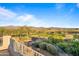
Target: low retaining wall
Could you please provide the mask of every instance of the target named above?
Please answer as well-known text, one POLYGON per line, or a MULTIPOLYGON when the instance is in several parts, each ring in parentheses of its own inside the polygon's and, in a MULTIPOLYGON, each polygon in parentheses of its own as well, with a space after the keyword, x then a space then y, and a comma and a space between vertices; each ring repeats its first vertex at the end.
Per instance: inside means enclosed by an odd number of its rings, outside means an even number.
POLYGON ((15 51, 14 48, 14 40, 10 40, 10 44, 8 48, 9 54, 12 56, 21 56, 21 54, 15 51))
POLYGON ((11 36, 3 36, 2 38, 3 42, 2 40, 2 46, 0 46, 0 50, 3 50, 8 49, 9 43, 10 45, 10 40, 11 36))
POLYGON ((8 48, 11 55, 16 56, 23 56, 21 55, 26 56, 44 56, 44 55, 38 52, 27 46, 22 43, 20 43, 12 39, 11 38, 10 43, 9 48, 8 48))

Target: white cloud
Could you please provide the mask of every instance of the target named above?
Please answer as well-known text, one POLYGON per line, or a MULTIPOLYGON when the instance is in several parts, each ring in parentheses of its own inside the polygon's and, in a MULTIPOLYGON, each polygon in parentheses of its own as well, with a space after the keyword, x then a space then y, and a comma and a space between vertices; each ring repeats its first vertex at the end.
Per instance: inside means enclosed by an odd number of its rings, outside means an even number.
POLYGON ((11 25, 18 26, 26 25, 31 26, 41 27, 48 26, 48 24, 35 16, 36 15, 28 14, 27 13, 22 15, 23 14, 18 15, 18 14, 9 10, 5 8, 0 7, 0 26, 7 26, 11 25))
POLYGON ((64 4, 62 3, 56 3, 56 9, 58 10, 64 7, 64 4))
POLYGON ((20 22, 25 24, 25 25, 38 27, 49 27, 49 24, 48 24, 44 21, 42 19, 38 18, 34 15, 30 14, 26 14, 19 16, 15 19, 18 20, 20 22), (28 23, 28 24, 27 25, 27 23, 28 23))
POLYGON ((25 24, 17 23, 18 24, 14 23, 7 23, 3 24, 0 24, 0 26, 23 26, 25 24))
POLYGON ((21 23, 25 23, 25 25, 28 21, 28 24, 26 25, 30 26, 34 26, 39 27, 37 26, 42 26, 42 21, 39 21, 41 20, 34 15, 30 14, 25 14, 20 16, 19 16, 15 19, 17 20, 21 22, 21 23))
POLYGON ((79 3, 78 4, 77 2, 76 7, 79 8, 79 3))
POLYGON ((65 17, 68 16, 73 16, 71 15, 74 10, 74 8, 70 8, 72 9, 68 9, 70 10, 64 15, 65 17))
POLYGON ((28 14, 27 13, 22 15, 22 14, 20 16, 17 14, 5 8, 0 7, 0 25, 3 26, 5 25, 7 26, 7 25, 20 25, 20 26, 25 24, 27 25, 27 22, 29 22, 30 25, 33 25, 35 24, 38 25, 39 22, 38 19, 34 15, 28 14), (36 21, 37 21, 37 22, 36 21), (36 23, 35 23, 36 22, 36 23))
POLYGON ((0 7, 0 17, 7 18, 11 18, 17 15, 16 14, 16 13, 13 12, 7 9, 0 7))
POLYGON ((34 15, 29 14, 25 14, 25 15, 18 16, 16 19, 23 22, 28 21, 35 19, 34 15))

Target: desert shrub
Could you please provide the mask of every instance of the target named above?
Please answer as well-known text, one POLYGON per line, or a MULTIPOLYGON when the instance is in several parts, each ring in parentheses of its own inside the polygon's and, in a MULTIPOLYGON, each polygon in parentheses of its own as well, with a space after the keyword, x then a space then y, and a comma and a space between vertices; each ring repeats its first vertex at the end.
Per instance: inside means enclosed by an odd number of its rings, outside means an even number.
POLYGON ((64 37, 62 36, 54 35, 52 35, 48 37, 50 44, 52 41, 52 44, 54 44, 64 41, 64 37))
POLYGON ((75 56, 78 56, 79 54, 79 42, 77 41, 72 41, 71 43, 71 47, 67 48, 69 49, 66 48, 66 51, 75 56))
POLYGON ((42 42, 40 43, 39 44, 39 48, 46 50, 46 47, 47 43, 46 42, 42 42))
POLYGON ((69 44, 66 42, 62 42, 55 44, 61 48, 61 49, 65 51, 65 48, 68 48, 69 44))
POLYGON ((47 39, 49 40, 44 40, 42 41, 50 44, 53 44, 51 39, 47 39))
POLYGON ((79 47, 74 48, 76 47, 68 47, 70 48, 65 48, 65 52, 69 54, 71 54, 75 56, 78 56, 79 54, 79 47))
POLYGON ((47 51, 54 55, 57 55, 57 50, 55 46, 51 44, 47 44, 46 47, 47 51))
POLYGON ((57 43, 58 46, 67 53, 72 55, 77 56, 79 55, 79 42, 77 41, 73 41, 69 43, 67 42, 65 42, 57 43))
POLYGON ((39 48, 39 43, 42 43, 39 41, 35 41, 37 42, 34 42, 31 44, 35 47, 39 48))
POLYGON ((79 41, 72 41, 71 44, 73 47, 79 47, 79 41))
POLYGON ((73 35, 73 39, 79 39, 79 35, 75 34, 73 35))

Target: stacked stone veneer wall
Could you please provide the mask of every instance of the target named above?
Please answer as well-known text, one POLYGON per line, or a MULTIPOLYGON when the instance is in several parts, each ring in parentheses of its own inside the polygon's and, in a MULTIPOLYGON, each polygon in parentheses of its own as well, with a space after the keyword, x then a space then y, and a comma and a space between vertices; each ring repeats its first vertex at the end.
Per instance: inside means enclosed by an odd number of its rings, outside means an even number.
POLYGON ((2 38, 3 42, 1 47, 0 45, 0 50, 3 50, 8 49, 9 43, 10 45, 10 40, 11 36, 3 36, 2 38))
POLYGON ((18 55, 22 56, 20 55, 27 56, 44 56, 44 55, 38 52, 27 46, 22 43, 20 43, 16 41, 13 39, 10 40, 9 50, 10 54, 16 56, 20 56, 18 55))
POLYGON ((10 46, 9 44, 8 50, 11 56, 21 56, 21 54, 20 53, 15 51, 14 44, 15 41, 11 39, 10 42, 10 46))

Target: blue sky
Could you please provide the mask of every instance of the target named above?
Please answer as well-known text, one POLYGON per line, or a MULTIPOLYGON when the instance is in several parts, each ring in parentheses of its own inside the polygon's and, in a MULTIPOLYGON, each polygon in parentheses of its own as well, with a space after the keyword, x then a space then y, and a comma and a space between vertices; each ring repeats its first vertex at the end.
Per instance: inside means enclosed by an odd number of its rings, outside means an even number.
POLYGON ((76 28, 78 27, 79 29, 79 4, 77 3, 78 4, 74 3, 34 3, 36 4, 32 3, 0 3, 0 26, 6 26, 10 25, 19 26, 27 25, 28 26, 43 27, 72 27, 76 28))

